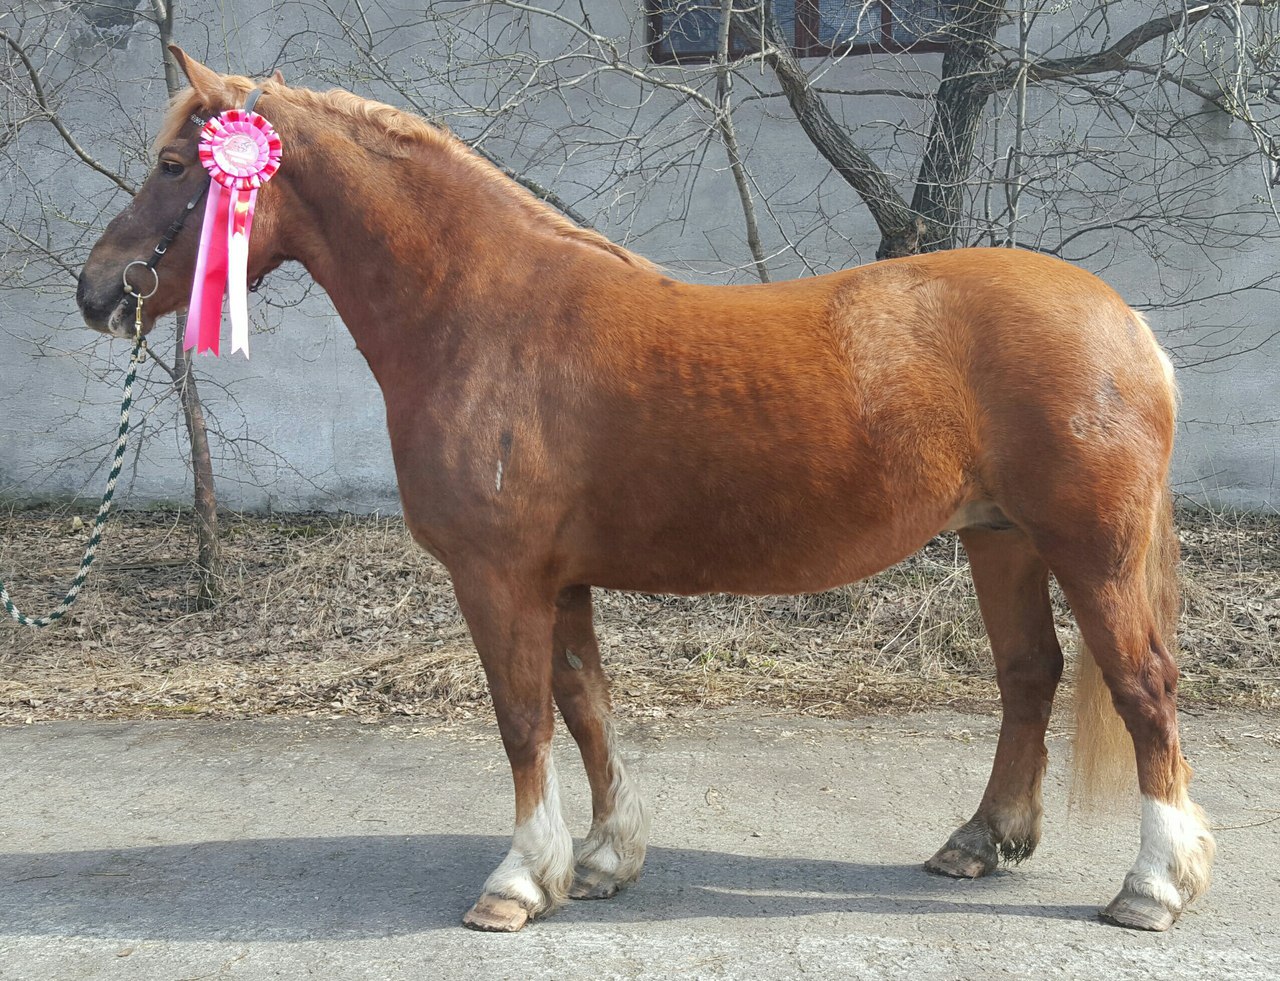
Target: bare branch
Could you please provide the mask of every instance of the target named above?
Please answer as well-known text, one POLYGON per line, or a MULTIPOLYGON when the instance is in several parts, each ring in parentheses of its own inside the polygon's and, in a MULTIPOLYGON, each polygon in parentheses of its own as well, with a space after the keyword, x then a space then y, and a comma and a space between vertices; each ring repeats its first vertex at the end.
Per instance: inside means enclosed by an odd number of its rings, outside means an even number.
POLYGON ((886 174, 872 159, 867 151, 853 142, 846 127, 836 122, 825 102, 814 89, 783 35, 771 3, 763 3, 764 9, 733 10, 733 21, 745 37, 763 37, 767 43, 761 57, 774 72, 797 119, 816 148, 861 197, 879 228, 883 241, 879 255, 905 254, 915 251, 914 244, 922 235, 923 227, 918 215, 899 194, 886 174))
POLYGON ((23 63, 31 83, 33 94, 46 119, 56 130, 68 146, 78 158, 94 170, 108 178, 122 190, 132 196, 136 194, 136 189, 116 173, 102 164, 85 151, 63 124, 58 114, 49 105, 37 70, 23 47, 5 31, 0 30, 0 36, 23 63))
POLYGON ((732 74, 729 69, 729 40, 733 0, 721 0, 721 14, 717 42, 716 66, 717 84, 717 106, 716 119, 728 157, 744 216, 748 245, 752 255, 757 275, 761 282, 769 282, 769 274, 760 237, 751 190, 743 162, 733 122, 731 103, 732 74))
POLYGON ((1123 72, 1133 67, 1128 60, 1129 56, 1148 43, 1200 22, 1225 7, 1261 7, 1274 4, 1275 0, 1217 0, 1185 8, 1150 20, 1131 30, 1112 45, 1099 51, 1070 58, 1045 60, 1024 65, 1014 64, 989 75, 979 84, 989 92, 996 92, 1015 86, 1025 67, 1028 82, 1036 83, 1106 72, 1123 72))

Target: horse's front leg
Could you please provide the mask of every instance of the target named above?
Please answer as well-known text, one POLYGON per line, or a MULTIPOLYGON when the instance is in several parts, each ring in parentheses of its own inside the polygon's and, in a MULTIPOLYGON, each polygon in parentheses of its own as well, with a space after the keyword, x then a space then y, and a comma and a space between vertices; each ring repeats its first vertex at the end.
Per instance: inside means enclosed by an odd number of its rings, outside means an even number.
POLYGON ((559 597, 552 655, 554 696, 567 725, 579 747, 591 787, 593 818, 590 832, 577 850, 577 869, 570 895, 575 899, 602 899, 611 897, 641 875, 649 829, 649 815, 643 801, 618 752, 613 731, 608 679, 603 672, 599 647, 593 624, 591 589, 585 585, 568 588, 559 597))
POLYGON ((481 896, 463 918, 464 924, 478 930, 512 932, 521 929, 529 918, 549 913, 564 902, 574 873, 573 843, 562 816, 551 746, 554 721, 552 698, 550 650, 555 614, 555 595, 501 574, 468 572, 454 576, 456 594, 485 669, 503 742, 511 765, 515 792, 515 828, 510 853, 487 879, 481 896))

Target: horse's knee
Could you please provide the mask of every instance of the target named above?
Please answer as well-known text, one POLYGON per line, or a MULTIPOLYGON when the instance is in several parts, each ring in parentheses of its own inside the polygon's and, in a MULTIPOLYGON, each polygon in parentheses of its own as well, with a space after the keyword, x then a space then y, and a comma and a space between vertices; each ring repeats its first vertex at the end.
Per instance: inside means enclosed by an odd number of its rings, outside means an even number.
POLYGON ((597 725, 612 712, 607 680, 599 669, 592 671, 580 666, 557 666, 553 679, 553 689, 555 702, 575 739, 580 739, 579 731, 597 725))
POLYGON ((543 758, 547 755, 554 731, 554 719, 549 708, 531 708, 515 710, 509 709, 498 713, 498 723, 503 745, 515 775, 522 769, 536 770, 540 768, 543 758))
POLYGON ((1158 710, 1175 698, 1180 674, 1175 660, 1163 642, 1151 632, 1144 643, 1133 644, 1133 651, 1120 651, 1102 664, 1103 675, 1112 691, 1114 701, 1123 718, 1128 711, 1139 717, 1144 713, 1155 715, 1158 710))
POLYGON ((998 680, 1004 717, 1011 723, 1041 727, 1047 726, 1063 670, 1063 658, 1056 644, 1052 651, 1037 651, 1022 658, 1017 663, 998 666, 998 680))

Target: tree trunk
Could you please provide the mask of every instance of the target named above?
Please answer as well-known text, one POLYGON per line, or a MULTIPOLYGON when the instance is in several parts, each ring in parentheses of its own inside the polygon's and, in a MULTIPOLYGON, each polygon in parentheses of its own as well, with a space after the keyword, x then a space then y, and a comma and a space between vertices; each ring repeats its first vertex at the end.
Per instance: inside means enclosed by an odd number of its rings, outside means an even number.
POLYGON ((821 95, 815 91, 780 27, 770 1, 734 12, 734 26, 744 41, 756 44, 762 36, 765 43, 764 60, 772 69, 798 121, 817 150, 862 199, 876 223, 882 237, 876 256, 880 259, 913 254, 920 251, 920 242, 938 236, 895 189, 889 177, 872 159, 868 153, 852 141, 846 128, 835 120, 821 95))
POLYGON ((953 37, 943 58, 943 77, 935 101, 935 112, 912 202, 908 204, 866 151, 854 144, 845 128, 834 119, 820 94, 815 91, 777 22, 772 3, 765 0, 760 5, 734 13, 735 26, 745 40, 765 38, 764 60, 773 70, 792 109, 811 142, 863 200, 882 234, 876 257, 882 259, 953 247, 963 206, 964 187, 972 169, 973 149, 983 112, 992 89, 986 84, 994 35, 1002 17, 1007 0, 974 0, 952 7, 956 18, 949 28, 953 37))
POLYGON ((748 244, 758 277, 763 284, 770 281, 765 254, 761 241, 749 179, 742 158, 734 124, 731 105, 732 74, 729 70, 729 41, 732 22, 733 0, 721 0, 721 16, 717 40, 717 52, 715 60, 717 80, 716 93, 717 120, 743 211, 748 244))
POLYGON ((920 252, 954 248, 964 204, 965 187, 972 171, 974 145, 991 88, 986 84, 995 33, 1004 15, 1005 0, 972 0, 952 8, 957 16, 950 29, 953 37, 943 58, 942 79, 935 100, 934 119, 923 156, 912 203, 912 210, 919 215, 926 233, 917 245, 920 252))
MULTIPOLYGON (((194 507, 197 550, 196 564, 198 579, 196 609, 207 609, 215 606, 220 595, 223 571, 218 529, 217 498, 206 423, 191 360, 183 346, 186 316, 182 313, 177 319, 176 345, 172 377, 180 398, 189 441, 194 490, 194 507)), ((172 43, 173 0, 166 3, 152 0, 158 23, 167 91, 171 99, 183 88, 182 76, 167 47, 172 43)))
POLYGON ((174 370, 174 382, 179 394, 189 439, 194 488, 195 527, 197 538, 197 571, 199 579, 196 600, 196 609, 208 609, 216 605, 221 592, 222 562, 218 530, 217 498, 206 424, 191 361, 182 344, 186 318, 185 314, 178 317, 174 370))

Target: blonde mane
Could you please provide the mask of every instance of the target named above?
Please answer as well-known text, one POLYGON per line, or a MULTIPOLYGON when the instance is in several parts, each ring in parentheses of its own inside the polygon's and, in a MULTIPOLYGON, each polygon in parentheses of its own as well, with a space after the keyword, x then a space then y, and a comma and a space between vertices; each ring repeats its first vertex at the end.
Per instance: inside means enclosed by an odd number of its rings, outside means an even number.
MULTIPOLYGON (((360 97, 339 88, 323 92, 285 86, 271 79, 259 83, 242 76, 223 76, 233 102, 241 102, 257 84, 265 94, 279 96, 310 115, 326 114, 351 124, 356 139, 369 150, 392 157, 405 157, 424 147, 442 151, 508 197, 532 222, 557 237, 595 247, 637 268, 656 269, 652 263, 613 242, 598 232, 579 226, 504 173, 447 130, 392 106, 360 97)), ((203 117, 207 110, 190 87, 177 94, 172 101, 154 144, 156 151, 174 140, 192 116, 203 117)))

